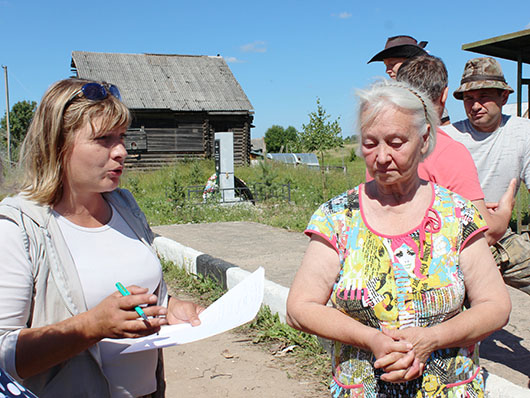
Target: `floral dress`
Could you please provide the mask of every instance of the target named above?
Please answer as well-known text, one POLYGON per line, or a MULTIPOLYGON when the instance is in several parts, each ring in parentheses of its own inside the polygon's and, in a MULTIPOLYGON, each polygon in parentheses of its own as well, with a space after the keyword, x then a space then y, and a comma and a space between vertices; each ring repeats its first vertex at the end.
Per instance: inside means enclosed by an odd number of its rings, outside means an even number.
MULTIPOLYGON (((487 228, 480 214, 470 202, 444 188, 432 184, 432 201, 420 225, 407 233, 397 236, 385 235, 373 230, 365 221, 359 187, 340 195, 325 203, 314 213, 305 232, 309 235, 318 234, 330 242, 339 255, 341 270, 333 287, 331 298, 333 306, 361 323, 376 328, 400 329, 408 327, 427 327, 438 324, 462 312, 465 293, 464 278, 459 266, 459 253, 471 237, 487 228)), ((403 383, 387 383, 381 380, 382 370, 373 368, 375 358, 373 353, 335 341, 332 355, 333 377, 330 388, 333 398, 376 397, 483 397, 483 381, 478 364, 478 346, 443 349, 433 352, 428 359, 422 377, 403 383)))

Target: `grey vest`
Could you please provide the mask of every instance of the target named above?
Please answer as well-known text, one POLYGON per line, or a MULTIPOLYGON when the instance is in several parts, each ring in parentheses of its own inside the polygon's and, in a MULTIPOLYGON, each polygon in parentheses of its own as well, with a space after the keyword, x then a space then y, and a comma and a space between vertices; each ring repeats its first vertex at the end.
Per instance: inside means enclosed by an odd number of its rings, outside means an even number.
MULTIPOLYGON (((20 226, 21 238, 24 243, 28 259, 33 266, 33 293, 31 310, 27 327, 38 327, 53 324, 87 311, 87 308, 76 268, 58 225, 49 206, 42 206, 19 195, 15 197, 5 198, 0 204, 0 217, 9 219, 20 226)), ((60 364, 46 371, 23 380, 23 384, 40 398, 57 397, 87 397, 110 398, 109 386, 101 367, 101 358, 98 346, 94 345, 87 350, 60 364)), ((129 191, 118 189, 104 195, 105 199, 113 205, 143 243, 152 250, 153 234, 144 215, 129 191)), ((167 297, 167 288, 163 280, 156 292, 159 299, 159 306, 167 297)), ((160 352, 157 372, 158 384, 163 383, 162 357, 160 352)), ((15 332, 12 330, 0 329, 0 336, 15 332)))

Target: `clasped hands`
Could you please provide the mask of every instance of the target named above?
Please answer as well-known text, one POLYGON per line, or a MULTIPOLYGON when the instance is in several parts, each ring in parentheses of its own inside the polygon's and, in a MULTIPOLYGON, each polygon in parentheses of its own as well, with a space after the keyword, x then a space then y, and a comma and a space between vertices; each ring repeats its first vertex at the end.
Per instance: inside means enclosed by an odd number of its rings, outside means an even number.
POLYGON ((381 369, 385 372, 380 379, 386 382, 399 383, 406 382, 420 377, 423 373, 426 362, 433 350, 433 341, 431 337, 429 328, 413 327, 398 330, 384 329, 378 333, 372 344, 372 351, 376 358, 374 368, 381 369))
POLYGON ((90 337, 99 340, 105 338, 135 338, 149 335, 158 332, 162 325, 182 323, 190 323, 193 327, 201 324, 198 316, 205 308, 189 301, 179 300, 170 296, 167 308, 157 305, 157 295, 147 293, 148 289, 130 285, 128 289, 131 294, 127 296, 123 296, 118 292, 113 293, 93 308, 85 313, 89 320, 86 325, 90 328, 90 337), (143 321, 133 308, 146 304, 148 306, 142 308, 150 321, 143 321))

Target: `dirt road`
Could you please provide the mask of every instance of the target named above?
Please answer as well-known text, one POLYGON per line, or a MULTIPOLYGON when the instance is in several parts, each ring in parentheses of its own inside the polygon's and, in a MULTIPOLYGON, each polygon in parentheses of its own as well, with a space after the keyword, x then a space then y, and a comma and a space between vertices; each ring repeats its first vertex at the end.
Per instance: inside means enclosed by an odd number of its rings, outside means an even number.
POLYGON ((330 397, 325 387, 313 381, 301 379, 297 376, 300 372, 299 368, 288 355, 274 354, 269 350, 264 349, 262 344, 254 345, 246 335, 231 331, 201 341, 164 349, 167 389, 166 397, 220 398, 224 397, 237 398, 319 398, 330 397))

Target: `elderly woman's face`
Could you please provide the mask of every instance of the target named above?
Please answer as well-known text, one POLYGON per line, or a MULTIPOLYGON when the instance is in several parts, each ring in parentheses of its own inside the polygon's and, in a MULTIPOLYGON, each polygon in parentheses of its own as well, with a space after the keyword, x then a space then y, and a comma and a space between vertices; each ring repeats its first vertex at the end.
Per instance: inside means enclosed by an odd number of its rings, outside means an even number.
MULTIPOLYGON (((428 150, 428 133, 421 137, 413 121, 413 115, 398 108, 389 106, 377 115, 370 125, 364 128, 361 134, 362 153, 365 159, 367 170, 377 183, 385 185, 406 182, 417 177, 417 168, 422 156, 428 150)), ((369 109, 361 114, 361 119, 369 110, 369 109)))

